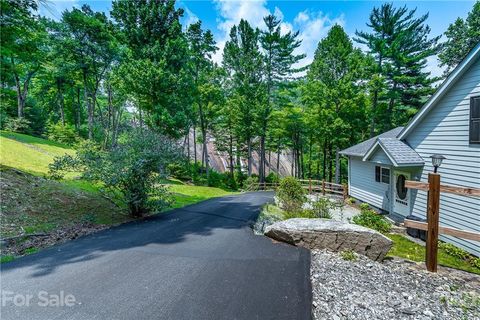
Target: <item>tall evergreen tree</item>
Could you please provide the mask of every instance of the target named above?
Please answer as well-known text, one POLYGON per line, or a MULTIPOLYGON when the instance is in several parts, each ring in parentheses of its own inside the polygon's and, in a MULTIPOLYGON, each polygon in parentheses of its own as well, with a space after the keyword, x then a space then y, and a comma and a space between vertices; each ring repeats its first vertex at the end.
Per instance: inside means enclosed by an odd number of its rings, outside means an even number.
POLYGON ((207 109, 211 103, 215 103, 218 100, 220 87, 210 86, 218 80, 214 70, 214 65, 211 59, 212 54, 217 50, 213 36, 210 30, 204 31, 201 27, 201 20, 189 26, 186 33, 190 49, 189 53, 193 71, 194 93, 194 98, 198 113, 198 117, 200 121, 200 127, 202 134, 202 141, 203 145, 202 152, 202 159, 204 159, 207 177, 209 176, 209 156, 207 146, 207 131, 209 127, 209 113, 207 109))
POLYGON ((468 53, 472 49, 480 42, 480 1, 477 1, 474 5, 472 10, 467 16, 466 20, 459 18, 452 24, 450 25, 445 33, 447 40, 443 45, 442 52, 438 55, 442 66, 447 66, 446 74, 452 70, 468 53))
POLYGON ((266 26, 266 30, 261 32, 259 39, 264 55, 264 68, 266 91, 267 98, 260 115, 261 120, 260 129, 260 155, 259 172, 260 182, 264 182, 265 176, 265 171, 266 153, 265 144, 270 116, 272 111, 275 107, 275 93, 280 83, 289 79, 294 73, 303 70, 292 67, 298 62, 306 56, 303 54, 294 54, 294 51, 300 46, 301 42, 298 38, 299 32, 288 32, 282 36, 280 25, 281 21, 273 15, 268 15, 263 19, 266 26))
MULTIPOLYGON (((427 63, 427 58, 439 52, 437 43, 440 37, 429 38, 430 28, 425 22, 428 18, 428 14, 415 18, 416 9, 410 10, 405 7, 396 8, 391 4, 385 4, 378 8, 374 7, 367 26, 373 29, 371 33, 360 31, 356 32, 358 42, 367 45, 370 51, 375 57, 377 66, 375 72, 382 76, 386 82, 386 91, 385 95, 387 107, 381 118, 371 123, 371 135, 375 134, 376 125, 380 124, 380 130, 385 131, 395 126, 404 124, 421 106, 426 98, 432 91, 432 85, 437 79, 431 77, 429 72, 424 71, 427 63)), ((380 102, 381 94, 378 90, 374 88, 372 106, 374 116, 377 116, 377 108, 380 102)))
POLYGON ((237 122, 238 134, 247 145, 248 174, 251 175, 252 171, 252 162, 253 140, 258 132, 258 111, 261 104, 264 103, 264 89, 262 80, 263 64, 263 59, 258 44, 259 30, 252 28, 248 22, 242 19, 238 26, 233 26, 230 32, 230 38, 225 45, 223 57, 223 65, 231 80, 231 85, 234 91, 234 95, 238 105, 237 122))
POLYGON ((316 50, 314 58, 307 75, 306 96, 313 95, 309 102, 313 103, 312 107, 317 110, 318 124, 325 127, 320 129, 321 136, 325 140, 320 142, 330 155, 334 151, 335 155, 335 182, 340 183, 340 163, 339 150, 347 145, 352 131, 362 130, 358 127, 352 125, 356 123, 351 119, 365 119, 365 98, 363 85, 365 58, 359 49, 354 49, 352 42, 341 26, 336 25, 329 30, 328 36, 321 40, 316 50))

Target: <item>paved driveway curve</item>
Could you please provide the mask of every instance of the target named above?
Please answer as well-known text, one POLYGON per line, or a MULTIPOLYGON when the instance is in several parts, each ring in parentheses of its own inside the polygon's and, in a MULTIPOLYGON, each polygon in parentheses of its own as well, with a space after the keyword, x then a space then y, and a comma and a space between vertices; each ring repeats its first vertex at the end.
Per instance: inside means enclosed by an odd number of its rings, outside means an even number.
POLYGON ((311 319, 311 292, 309 276, 310 255, 307 250, 279 243, 275 243, 266 237, 254 235, 249 226, 258 214, 261 206, 272 199, 272 193, 258 192, 213 199, 140 222, 129 223, 44 250, 38 253, 2 265, 1 276, 2 300, 1 319, 216 319, 311 319), (76 298, 72 306, 53 306, 61 294, 76 298), (31 296, 29 306, 14 306, 11 298, 24 305, 26 294, 31 296))

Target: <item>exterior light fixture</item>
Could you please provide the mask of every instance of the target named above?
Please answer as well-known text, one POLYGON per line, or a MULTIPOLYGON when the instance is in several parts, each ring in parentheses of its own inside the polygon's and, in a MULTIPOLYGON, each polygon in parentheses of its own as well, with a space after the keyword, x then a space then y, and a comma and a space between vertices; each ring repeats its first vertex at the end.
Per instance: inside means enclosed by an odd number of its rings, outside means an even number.
POLYGON ((432 159, 432 164, 434 168, 434 173, 437 173, 437 168, 441 166, 443 160, 446 159, 443 155, 437 154, 433 154, 433 155, 429 157, 432 159))

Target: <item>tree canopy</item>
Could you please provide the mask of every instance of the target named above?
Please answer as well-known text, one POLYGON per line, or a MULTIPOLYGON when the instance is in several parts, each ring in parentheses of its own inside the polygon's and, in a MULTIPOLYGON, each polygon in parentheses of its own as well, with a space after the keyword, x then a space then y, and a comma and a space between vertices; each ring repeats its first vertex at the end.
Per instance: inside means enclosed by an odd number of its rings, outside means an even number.
POLYGON ((304 67, 305 54, 301 53, 302 37, 298 30, 283 31, 281 18, 269 13, 258 29, 244 19, 232 26, 222 53, 222 62, 212 61, 218 49, 213 33, 200 21, 182 26, 183 5, 172 0, 113 1, 111 13, 97 12, 87 5, 64 11, 59 22, 38 15, 41 2, 30 0, 1 0, 1 87, 0 128, 46 137, 72 145, 88 139, 106 162, 117 148, 124 148, 142 137, 160 151, 150 138, 154 136, 167 143, 180 145, 194 169, 190 174, 201 175, 208 185, 218 180, 218 173, 212 171, 212 143, 223 157, 229 186, 238 185, 245 175, 258 175, 261 182, 281 172, 301 178, 316 178, 342 182, 346 176, 346 162, 339 154, 339 150, 397 126, 405 125, 431 95, 438 80, 428 72, 427 59, 437 56, 448 74, 480 40, 480 4, 476 2, 466 19, 457 19, 445 32, 446 41, 441 43, 440 35, 431 35, 427 13, 421 14, 405 5, 381 4, 373 8, 364 31, 357 31, 353 40, 340 25, 332 26, 325 37, 320 39, 311 64, 304 67), (290 167, 286 169, 279 159, 288 159, 290 167))

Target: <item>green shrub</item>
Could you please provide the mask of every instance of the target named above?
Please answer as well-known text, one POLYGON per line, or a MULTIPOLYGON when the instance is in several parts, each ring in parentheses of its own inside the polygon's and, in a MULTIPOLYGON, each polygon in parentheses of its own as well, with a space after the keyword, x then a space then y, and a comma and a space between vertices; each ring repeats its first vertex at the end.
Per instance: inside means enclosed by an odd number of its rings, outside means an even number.
POLYGON ((323 198, 318 198, 317 202, 316 200, 311 202, 312 210, 317 218, 330 219, 332 219, 332 216, 330 212, 333 206, 332 202, 329 199, 321 197, 323 198))
POLYGON ((265 182, 268 183, 279 183, 280 181, 280 176, 277 174, 273 172, 270 172, 265 178, 265 182))
POLYGON ((50 172, 53 178, 61 178, 66 171, 81 171, 83 179, 103 184, 107 190, 115 194, 121 194, 130 211, 131 215, 136 217, 141 216, 145 213, 159 211, 169 206, 173 200, 171 195, 162 183, 168 164, 179 161, 183 156, 183 152, 175 141, 159 134, 144 129, 142 130, 134 130, 120 140, 116 147, 110 150, 103 150, 91 142, 86 142, 79 146, 74 156, 68 155, 55 159, 54 163, 50 165, 50 172))
POLYGON ((303 203, 305 203, 307 199, 306 198, 305 191, 302 187, 299 181, 292 177, 287 177, 282 179, 279 186, 277 190, 277 196, 281 203, 282 208, 287 212, 300 212, 302 208, 303 203))
POLYGON ((383 217, 372 210, 367 208, 362 204, 361 209, 361 214, 357 215, 352 218, 352 222, 358 225, 373 229, 377 231, 382 233, 386 233, 390 232, 391 228, 391 223, 389 222, 383 217))
POLYGON ((357 259, 357 254, 353 251, 348 249, 348 250, 341 251, 340 254, 343 259, 347 261, 356 261, 357 259))
POLYGON ((351 204, 355 204, 356 200, 355 198, 351 197, 350 196, 347 200, 347 203, 351 204))
POLYGON ((257 191, 258 189, 258 177, 253 175, 247 178, 246 179, 243 184, 243 189, 246 191, 257 191))
POLYGON ((443 242, 439 242, 439 248, 443 250, 450 255, 458 258, 464 260, 470 257, 470 254, 466 251, 453 245, 453 244, 443 242))
POLYGON ((361 203, 363 204, 360 204, 360 210, 362 211, 367 210, 371 209, 370 208, 369 204, 365 203, 361 203))
POLYGON ((32 134, 31 123, 30 121, 25 118, 9 118, 5 120, 4 126, 4 130, 14 132, 28 134, 32 134))
POLYGON ((75 130, 74 126, 68 124, 64 125, 60 123, 52 124, 47 125, 47 136, 49 140, 55 141, 64 144, 69 145, 73 145, 77 143, 80 139, 75 130))
POLYGON ((480 269, 480 258, 473 258, 473 256, 470 260, 470 262, 472 266, 477 268, 480 269))
POLYGON ((235 170, 234 172, 234 176, 235 184, 240 187, 243 187, 244 185, 245 180, 247 179, 247 175, 242 172, 238 170, 235 170))
POLYGON ((208 186, 213 187, 218 187, 220 188, 225 187, 224 182, 224 176, 223 174, 218 172, 211 169, 209 169, 209 174, 207 180, 207 182, 208 186))

